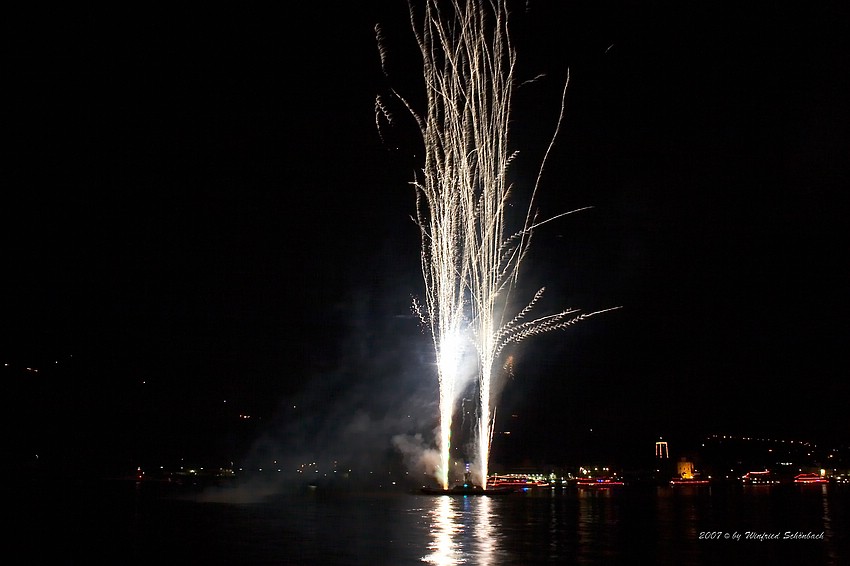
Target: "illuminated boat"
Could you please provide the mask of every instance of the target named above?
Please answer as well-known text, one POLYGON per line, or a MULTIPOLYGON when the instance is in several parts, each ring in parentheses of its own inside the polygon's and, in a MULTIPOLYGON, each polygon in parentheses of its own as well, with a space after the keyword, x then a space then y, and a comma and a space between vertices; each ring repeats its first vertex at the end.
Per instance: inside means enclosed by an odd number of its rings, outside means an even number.
POLYGON ((741 479, 744 485, 764 485, 779 484, 780 481, 770 470, 766 469, 761 471, 751 471, 746 473, 741 479))
POLYGON ((516 475, 495 475, 488 478, 487 485, 487 489, 508 488, 515 490, 527 490, 531 488, 546 487, 550 485, 547 481, 535 480, 526 476, 516 475))
POLYGON ((434 488, 424 487, 420 489, 422 493, 428 495, 461 495, 465 496, 474 495, 486 495, 490 496, 501 495, 506 495, 515 492, 515 489, 507 487, 494 487, 482 488, 481 486, 470 483, 463 483, 447 489, 439 488, 434 488))
POLYGON ((823 484, 828 483, 828 479, 817 474, 813 473, 802 473, 794 476, 794 483, 799 484, 823 484))
POLYGON ((615 478, 603 477, 598 477, 596 478, 580 478, 576 480, 577 487, 584 489, 604 489, 620 487, 625 485, 623 481, 615 478))
POLYGON ((675 477, 671 479, 670 484, 674 486, 689 485, 706 485, 710 483, 710 480, 706 479, 696 478, 687 478, 675 477))

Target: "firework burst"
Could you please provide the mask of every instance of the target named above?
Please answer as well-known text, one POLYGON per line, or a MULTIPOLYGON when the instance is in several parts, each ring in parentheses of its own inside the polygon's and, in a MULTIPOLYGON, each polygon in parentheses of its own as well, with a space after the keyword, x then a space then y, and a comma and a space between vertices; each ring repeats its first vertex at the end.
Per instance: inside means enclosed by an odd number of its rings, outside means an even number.
MULTIPOLYGON (((508 32, 509 14, 505 0, 424 0, 420 12, 410 3, 410 19, 423 61, 426 111, 419 114, 402 95, 393 92, 417 122, 424 145, 425 166, 412 183, 416 191, 416 223, 421 233, 421 263, 425 287, 424 302, 413 305, 434 340, 439 386, 440 431, 437 439, 441 465, 435 474, 439 483, 447 488, 452 419, 456 401, 468 379, 477 376, 478 400, 473 462, 476 484, 486 485, 497 394, 490 386, 500 355, 507 346, 538 334, 564 328, 604 311, 583 314, 572 308, 537 318, 530 317, 543 292, 542 288, 516 314, 511 314, 512 296, 519 278, 519 268, 528 251, 533 229, 545 222, 537 222, 533 204, 543 169, 564 115, 565 84, 559 118, 536 179, 522 227, 509 231, 507 213, 512 194, 507 172, 517 153, 508 148, 516 53, 508 32), (470 374, 463 362, 470 353, 477 359, 470 374)), ((377 99, 376 117, 390 117, 383 100, 377 99)), ((379 46, 383 66, 387 52, 379 46)))

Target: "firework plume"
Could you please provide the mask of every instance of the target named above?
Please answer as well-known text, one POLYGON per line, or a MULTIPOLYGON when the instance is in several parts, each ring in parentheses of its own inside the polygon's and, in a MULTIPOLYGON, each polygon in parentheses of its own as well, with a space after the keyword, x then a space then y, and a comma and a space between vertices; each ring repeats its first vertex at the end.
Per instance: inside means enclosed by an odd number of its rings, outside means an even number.
MULTIPOLYGON (((425 287, 424 302, 414 301, 414 307, 433 338, 439 386, 440 425, 438 443, 440 467, 435 474, 439 483, 447 488, 452 420, 456 401, 471 374, 464 363, 468 355, 475 358, 471 377, 477 377, 478 401, 472 470, 477 484, 486 485, 497 392, 490 390, 494 371, 504 348, 534 335, 567 327, 602 311, 582 314, 571 308, 537 318, 530 317, 543 292, 542 288, 518 311, 511 311, 521 263, 528 251, 533 229, 539 226, 533 206, 542 171, 564 115, 565 83, 561 109, 552 139, 542 160, 522 225, 509 230, 507 214, 512 195, 507 173, 516 153, 508 147, 516 54, 509 32, 509 14, 506 0, 425 0, 419 11, 410 3, 410 20, 422 58, 426 108, 421 114, 400 94, 393 92, 416 120, 424 143, 425 165, 412 183, 416 190, 416 223, 421 232, 421 261, 425 287)), ((377 99, 376 118, 390 116, 382 99, 377 99)), ((380 45, 381 61, 385 62, 386 50, 380 45)))

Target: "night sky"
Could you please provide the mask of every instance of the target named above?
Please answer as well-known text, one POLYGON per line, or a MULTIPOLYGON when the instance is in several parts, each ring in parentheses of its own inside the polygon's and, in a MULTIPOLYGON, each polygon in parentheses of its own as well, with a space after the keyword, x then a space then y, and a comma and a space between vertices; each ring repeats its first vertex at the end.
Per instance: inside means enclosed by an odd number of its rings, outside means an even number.
MULTIPOLYGON (((409 308, 423 288, 411 181, 423 154, 412 122, 398 106, 395 127, 377 135, 373 101, 393 86, 416 102, 422 96, 418 55, 402 0, 354 3, 314 3, 293 9, 229 5, 107 6, 18 8, 4 23, 4 133, 7 138, 0 217, 3 239, 2 354, 7 406, 15 420, 15 455, 93 453, 125 463, 157 455, 240 455, 258 437, 328 446, 349 440, 389 450, 393 434, 431 434, 437 380, 428 367, 433 350, 409 308), (373 27, 384 29, 390 77, 382 75, 373 27)), ((561 88, 569 69, 566 116, 536 200, 541 219, 586 206, 594 207, 541 227, 535 234, 520 291, 525 297, 546 286, 542 310, 624 308, 521 344, 497 413, 497 430, 512 429, 511 445, 494 443, 494 457, 534 461, 571 459, 590 447, 611 446, 611 453, 665 435, 728 433, 798 437, 826 443, 847 443, 850 257, 848 243, 850 52, 847 8, 836 2, 799 5, 657 2, 530 2, 513 9, 519 81, 546 75, 516 91, 513 142, 520 155, 512 172, 519 205, 527 194, 556 121, 561 88)))

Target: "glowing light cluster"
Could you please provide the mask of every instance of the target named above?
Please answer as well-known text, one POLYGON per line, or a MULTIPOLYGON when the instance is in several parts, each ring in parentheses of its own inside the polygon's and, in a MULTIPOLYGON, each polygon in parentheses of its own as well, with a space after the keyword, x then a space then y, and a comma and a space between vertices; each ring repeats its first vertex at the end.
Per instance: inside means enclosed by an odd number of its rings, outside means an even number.
POLYGON ((822 469, 821 474, 809 473, 803 473, 799 474, 794 477, 794 483, 803 484, 817 484, 828 483, 829 480, 825 477, 825 471, 822 469))

